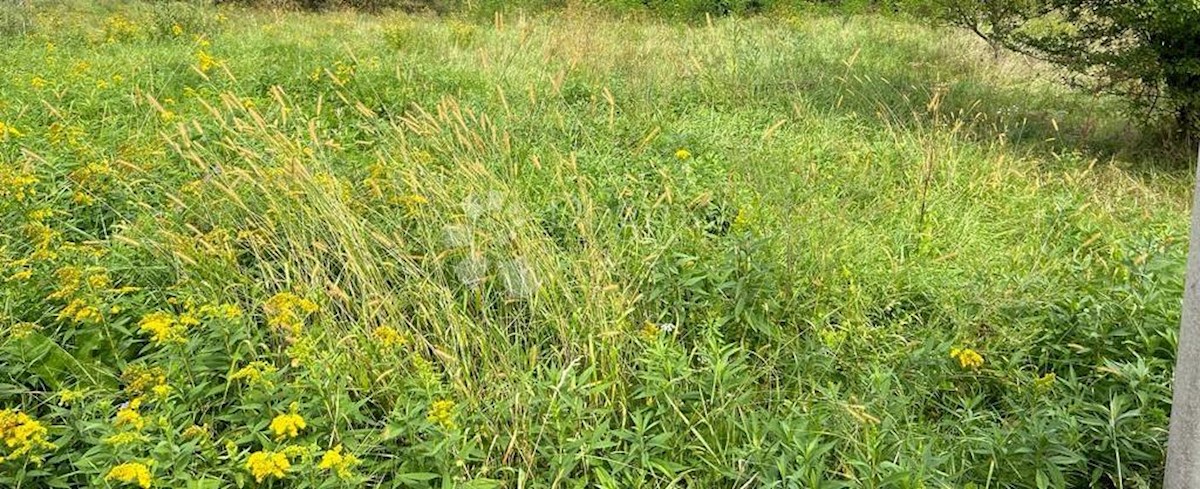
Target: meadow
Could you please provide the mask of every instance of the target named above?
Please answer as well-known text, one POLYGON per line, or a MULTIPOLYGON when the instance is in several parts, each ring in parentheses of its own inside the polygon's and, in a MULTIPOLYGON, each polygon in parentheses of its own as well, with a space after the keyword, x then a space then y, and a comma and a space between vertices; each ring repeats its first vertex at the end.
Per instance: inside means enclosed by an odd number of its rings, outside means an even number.
POLYGON ((1188 156, 1172 149, 1116 100, 1070 91, 1051 67, 992 49, 968 34, 929 28, 898 16, 786 8, 753 17, 683 20, 581 7, 488 15, 276 11, 194 3, 37 1, 0 7, 0 487, 922 488, 1151 488, 1161 484, 1192 180, 1188 156))

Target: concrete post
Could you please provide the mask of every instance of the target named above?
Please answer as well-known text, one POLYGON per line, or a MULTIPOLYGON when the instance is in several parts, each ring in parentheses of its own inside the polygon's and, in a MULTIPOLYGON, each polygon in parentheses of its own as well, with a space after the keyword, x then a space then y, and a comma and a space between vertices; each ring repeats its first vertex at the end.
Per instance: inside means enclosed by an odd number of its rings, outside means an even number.
POLYGON ((1173 393, 1164 489, 1200 489, 1200 153, 1198 153, 1197 178, 1193 194, 1187 267, 1182 306, 1182 318, 1178 340, 1177 360, 1174 372, 1173 393))

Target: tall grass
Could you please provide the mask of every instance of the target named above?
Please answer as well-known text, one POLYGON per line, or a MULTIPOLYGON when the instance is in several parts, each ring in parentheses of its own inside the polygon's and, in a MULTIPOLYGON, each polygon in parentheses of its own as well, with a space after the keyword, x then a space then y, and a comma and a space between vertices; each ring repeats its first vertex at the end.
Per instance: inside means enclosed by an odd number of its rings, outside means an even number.
POLYGON ((171 9, 130 2, 36 12, 5 7, 30 20, 21 35, 3 38, 0 120, 13 130, 0 137, 1 284, 0 407, 22 411, 46 429, 45 444, 6 462, 0 481, 18 487, 123 485, 120 463, 143 464, 157 486, 214 487, 258 484, 253 453, 283 453, 289 467, 260 481, 274 486, 614 487, 1153 487, 1160 476, 1179 308, 1190 176, 1106 101, 1059 88, 1048 68, 1019 58, 999 58, 972 40, 879 17, 795 15, 683 24, 612 18, 581 7, 541 16, 499 15, 487 23, 424 16, 171 9), (291 412, 307 421, 295 437, 274 432, 273 419, 291 412), (175 337, 160 341, 147 317, 169 315, 175 337), (964 348, 980 354, 982 366, 951 355, 964 348), (330 453, 354 454, 358 462, 322 463, 330 453), (293 295, 316 309, 284 304, 293 295), (101 316, 79 315, 75 300, 101 316))

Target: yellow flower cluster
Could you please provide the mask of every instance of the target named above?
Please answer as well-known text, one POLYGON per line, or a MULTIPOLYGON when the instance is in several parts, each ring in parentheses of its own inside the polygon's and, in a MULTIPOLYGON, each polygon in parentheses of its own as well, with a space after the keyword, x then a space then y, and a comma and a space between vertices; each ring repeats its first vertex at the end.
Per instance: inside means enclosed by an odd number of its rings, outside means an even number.
POLYGON ((172 391, 172 387, 166 384, 160 384, 154 386, 151 390, 157 399, 163 400, 169 397, 172 391))
POLYGON ((200 50, 196 52, 197 68, 200 72, 206 74, 219 64, 218 60, 206 51, 204 50, 200 50))
MULTIPOLYGON (((29 280, 33 275, 33 271, 27 268, 21 268, 14 272, 5 279, 6 282, 23 282, 29 280)), ((23 266, 23 264, 16 264, 19 266, 23 266)))
POLYGON ((291 466, 287 457, 282 453, 267 451, 258 451, 250 455, 247 462, 246 467, 255 478, 257 482, 261 483, 266 477, 271 476, 281 479, 285 477, 285 473, 291 466))
POLYGON ((264 310, 266 314, 268 325, 278 330, 282 330, 290 334, 297 334, 303 328, 306 318, 319 309, 315 303, 307 299, 298 296, 290 292, 281 292, 268 299, 264 305, 264 310))
POLYGON ((262 361, 253 361, 232 374, 228 378, 229 381, 243 380, 252 385, 260 385, 269 388, 274 384, 266 377, 277 371, 276 367, 262 361))
POLYGON ((953 348, 950 353, 951 358, 957 360, 962 368, 974 370, 983 366, 984 360, 982 356, 974 350, 969 348, 953 348))
POLYGON ((58 406, 69 406, 84 398, 85 394, 84 391, 68 389, 64 389, 58 392, 58 406))
POLYGON ((454 400, 436 400, 430 407, 427 419, 430 422, 438 424, 447 429, 454 429, 455 425, 453 412, 455 405, 454 400))
POLYGON ((111 280, 103 269, 93 269, 85 270, 75 266, 64 266, 56 270, 55 274, 58 279, 58 288, 47 297, 47 299, 65 299, 72 296, 83 288, 85 284, 94 292, 102 291, 111 285, 111 280))
POLYGON ((692 155, 687 149, 681 148, 674 153, 675 158, 682 161, 690 159, 692 155))
POLYGON ((84 299, 74 299, 61 311, 57 317, 59 321, 68 320, 82 324, 92 324, 101 322, 104 318, 98 308, 89 304, 84 299))
POLYGON ((105 477, 105 481, 117 481, 126 484, 135 484, 145 489, 150 488, 152 479, 149 468, 144 464, 136 462, 128 462, 113 467, 105 477))
POLYGON ((373 334, 379 343, 385 348, 402 347, 407 343, 407 339, 394 328, 390 326, 378 326, 373 330, 373 334))
POLYGON ((8 451, 8 455, 0 455, 0 462, 16 459, 29 454, 35 463, 40 462, 39 452, 53 450, 58 447, 46 440, 47 428, 38 421, 18 410, 10 409, 0 410, 0 439, 8 451))
POLYGON ((6 124, 2 121, 0 121, 0 141, 10 136, 15 137, 19 137, 24 135, 14 127, 10 125, 6 124))
POLYGON ((340 444, 324 453, 317 467, 322 470, 330 470, 335 472, 339 478, 348 479, 352 477, 351 469, 361 461, 352 454, 343 454, 343 448, 340 444))
POLYGON ((409 214, 415 214, 419 211, 421 207, 429 203, 427 198, 419 194, 408 194, 391 199, 392 202, 401 204, 405 206, 409 214))
POLYGON ((139 410, 143 399, 139 397, 132 400, 119 409, 116 415, 114 423, 117 427, 127 426, 131 427, 135 430, 140 430, 144 428, 145 424, 145 420, 139 410))
MULTIPOLYGON (((115 171, 107 161, 95 161, 87 164, 72 171, 67 177, 75 184, 75 190, 72 195, 73 202, 85 206, 89 206, 96 202, 95 195, 101 194, 105 188, 107 179, 115 171)), ((107 85, 106 81, 101 80, 100 83, 107 85)))
POLYGON ((294 402, 292 406, 293 411, 287 414, 282 414, 275 417, 270 424, 270 428, 275 434, 278 439, 289 438, 293 438, 299 435, 299 431, 307 427, 306 423, 303 417, 296 412, 296 406, 294 402))
POLYGON ((131 39, 137 36, 139 29, 137 25, 123 16, 119 15, 112 15, 106 19, 103 26, 103 30, 105 35, 105 42, 112 43, 131 39))
POLYGON ((244 314, 242 309, 238 306, 234 304, 224 303, 219 304, 207 304, 200 307, 199 310, 200 315, 210 318, 217 319, 233 320, 240 319, 244 314))
POLYGON ((41 329, 40 325, 30 322, 20 322, 12 326, 10 330, 10 337, 15 340, 19 340, 27 337, 34 332, 41 329))
POLYGON ((155 345, 161 345, 171 343, 184 343, 186 339, 186 326, 180 323, 177 317, 173 314, 161 311, 157 311, 145 315, 139 322, 139 331, 148 334, 155 345))
POLYGON ((126 366, 122 373, 122 378, 126 385, 125 390, 132 396, 136 397, 154 391, 157 386, 166 384, 166 376, 161 367, 149 367, 139 364, 126 366))
MULTIPOLYGON (((0 169, 0 197, 21 202, 35 195, 35 185, 40 181, 31 173, 10 168, 4 167, 0 169)), ((0 123, 0 136, 3 136, 4 127, 3 123, 0 123)))

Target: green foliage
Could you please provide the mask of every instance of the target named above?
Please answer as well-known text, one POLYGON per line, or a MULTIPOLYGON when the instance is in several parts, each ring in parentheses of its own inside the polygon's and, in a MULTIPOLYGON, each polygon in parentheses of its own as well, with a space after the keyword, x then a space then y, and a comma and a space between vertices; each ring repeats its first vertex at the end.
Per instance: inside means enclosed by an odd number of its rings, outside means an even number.
POLYGON ((1200 59, 1194 46, 1200 35, 1200 3, 1190 0, 1157 0, 1133 2, 1119 2, 1088 0, 915 0, 919 14, 973 30, 993 43, 1059 65, 1073 74, 1070 81, 1093 90, 1119 93, 1141 106, 1152 110, 1159 106, 1173 110, 1182 128, 1193 131, 1200 120, 1200 59))
POLYGON ((136 487, 142 469, 155 487, 680 487, 921 488, 1154 487, 1161 475, 1191 189, 1190 172, 1161 164, 1166 154, 1128 133, 1112 99, 1081 96, 1020 65, 994 66, 979 42, 887 18, 780 11, 778 17, 716 18, 703 25, 612 18, 584 10, 492 17, 486 22, 400 14, 277 12, 193 4, 80 2, 32 12, 26 33, 0 42, 0 283, 0 487, 136 487))

